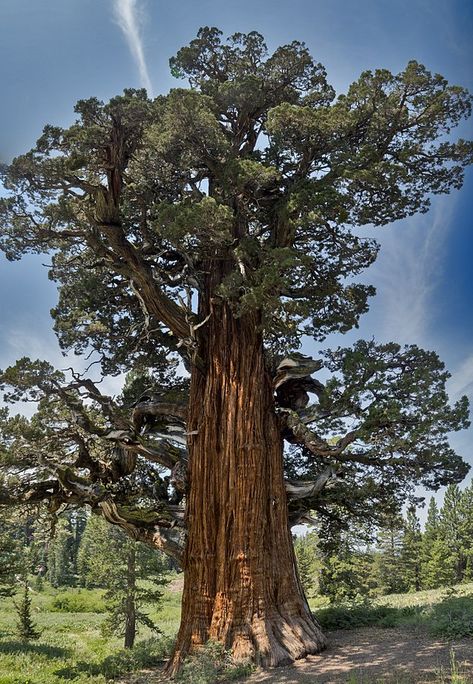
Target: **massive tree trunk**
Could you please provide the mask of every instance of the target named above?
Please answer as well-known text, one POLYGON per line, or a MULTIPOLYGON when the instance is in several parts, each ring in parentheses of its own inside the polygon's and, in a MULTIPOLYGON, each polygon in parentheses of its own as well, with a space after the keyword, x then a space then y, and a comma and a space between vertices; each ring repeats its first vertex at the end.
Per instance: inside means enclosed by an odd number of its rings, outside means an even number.
POLYGON ((278 666, 319 651, 325 647, 324 636, 311 614, 299 582, 288 519, 283 473, 283 446, 274 401, 272 378, 265 365, 259 317, 255 314, 235 318, 228 305, 213 300, 203 343, 199 351, 205 371, 196 370, 192 376, 189 424, 190 487, 187 504, 188 540, 185 557, 185 576, 181 623, 170 671, 178 669, 181 661, 193 648, 211 639, 221 642, 238 659, 251 659, 262 666, 278 666))

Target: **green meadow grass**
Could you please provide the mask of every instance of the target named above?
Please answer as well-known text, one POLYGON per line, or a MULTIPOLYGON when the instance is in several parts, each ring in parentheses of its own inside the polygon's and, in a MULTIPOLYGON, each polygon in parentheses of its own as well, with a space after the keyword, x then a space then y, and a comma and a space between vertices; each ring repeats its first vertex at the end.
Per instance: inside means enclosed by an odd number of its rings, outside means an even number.
POLYGON ((159 611, 149 611, 161 626, 162 636, 157 637, 146 628, 140 629, 134 649, 125 651, 122 647, 123 639, 103 636, 100 628, 104 619, 102 593, 98 590, 76 590, 58 591, 46 586, 43 592, 32 592, 32 612, 34 620, 41 634, 39 639, 25 643, 19 640, 15 634, 16 614, 12 599, 1 599, 0 604, 0 684, 64 684, 68 682, 75 684, 103 684, 126 672, 158 664, 169 651, 172 641, 171 637, 177 630, 180 611, 179 596, 166 591, 161 615, 159 611), (102 612, 68 612, 73 608, 88 605, 102 612))
MULTIPOLYGON (((165 588, 161 607, 157 610, 149 606, 149 614, 159 625, 162 634, 156 638, 146 627, 139 632, 135 649, 125 651, 122 647, 122 639, 102 636, 101 625, 105 617, 103 610, 103 591, 79 589, 56 590, 45 584, 44 591, 32 591, 32 609, 34 620, 41 632, 40 639, 26 643, 19 641, 15 634, 16 615, 12 599, 0 599, 0 684, 104 684, 127 672, 158 665, 169 651, 179 625, 181 592, 165 588)), ((392 627, 401 626, 427 634, 454 640, 473 635, 473 584, 458 585, 454 588, 382 597, 366 605, 329 606, 321 607, 321 601, 311 604, 324 629, 347 629, 364 626, 392 627)), ((460 672, 440 673, 436 681, 463 684, 467 681, 460 672)), ((346 684, 359 684, 358 679, 348 679, 346 684)), ((364 678, 362 684, 373 684, 364 678)), ((400 680, 394 684, 405 684, 400 680)))
POLYGON ((364 603, 319 607, 313 607, 315 614, 324 630, 349 629, 367 626, 391 628, 401 626, 438 637, 454 640, 473 637, 473 583, 453 587, 420 592, 385 596, 369 602, 364 603))

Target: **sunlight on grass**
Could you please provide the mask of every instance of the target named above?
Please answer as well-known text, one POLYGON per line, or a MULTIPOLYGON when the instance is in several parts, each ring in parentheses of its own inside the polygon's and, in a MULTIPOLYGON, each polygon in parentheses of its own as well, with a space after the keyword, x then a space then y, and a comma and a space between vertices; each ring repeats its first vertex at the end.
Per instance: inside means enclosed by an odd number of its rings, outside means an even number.
POLYGON ((58 684, 70 681, 76 684, 104 684, 120 674, 145 667, 157 666, 170 649, 170 636, 175 632, 179 617, 179 601, 171 594, 164 604, 163 637, 153 639, 149 629, 142 629, 138 635, 138 641, 133 651, 123 651, 123 639, 102 637, 100 627, 106 615, 96 612, 57 612, 57 598, 67 594, 68 598, 65 603, 68 609, 76 605, 90 605, 101 611, 101 592, 94 590, 71 590, 60 592, 46 586, 44 592, 34 592, 32 598, 33 617, 41 633, 37 641, 26 643, 19 641, 15 634, 16 615, 12 599, 1 600, 0 625, 0 684, 58 684))
MULTIPOLYGON (((157 610, 150 607, 150 615, 159 624, 162 634, 157 640, 145 627, 139 632, 137 646, 131 651, 123 651, 121 639, 102 636, 100 628, 105 616, 102 612, 56 612, 84 606, 93 607, 95 611, 102 611, 102 593, 98 590, 79 589, 59 591, 46 586, 43 592, 32 592, 33 617, 41 633, 39 640, 25 644, 18 640, 14 632, 16 617, 12 599, 2 599, 0 617, 0 684, 104 684, 127 672, 158 666, 169 651, 172 639, 179 627, 181 592, 174 587, 165 589, 162 604, 157 610)), ((344 606, 328 606, 326 599, 311 600, 311 606, 325 629, 347 629, 364 626, 389 627, 398 626, 434 636, 457 639, 473 633, 473 582, 450 588, 381 597, 366 605, 344 606)), ((468 684, 463 664, 457 660, 453 649, 449 668, 437 671, 434 681, 438 684, 468 684)), ((370 679, 359 673, 347 676, 346 684, 412 684, 412 677, 393 674, 391 679, 370 679)))

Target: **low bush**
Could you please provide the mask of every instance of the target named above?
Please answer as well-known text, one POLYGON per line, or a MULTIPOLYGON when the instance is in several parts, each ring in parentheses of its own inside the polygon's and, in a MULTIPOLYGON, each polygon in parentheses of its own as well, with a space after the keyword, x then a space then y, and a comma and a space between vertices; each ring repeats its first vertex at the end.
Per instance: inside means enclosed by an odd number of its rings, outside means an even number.
POLYGON ((374 605, 370 603, 363 603, 361 604, 333 605, 316 612, 316 617, 322 628, 326 630, 344 630, 353 629, 359 627, 376 626, 384 628, 391 628, 411 621, 411 618, 419 613, 423 609, 416 607, 395 608, 385 605, 374 605))
POLYGON ((230 654, 226 651, 222 645, 216 642, 209 641, 206 645, 199 649, 199 651, 186 659, 180 672, 176 679, 179 684, 216 684, 220 682, 230 682, 250 675, 253 670, 251 663, 235 663, 230 654))
POLYGON ((473 594, 463 597, 447 598, 432 607, 428 627, 429 631, 433 636, 442 637, 449 639, 456 639, 473 637, 473 594))
POLYGON ((102 674, 107 678, 114 678, 123 674, 144 668, 156 666, 160 664, 164 658, 168 657, 171 651, 173 640, 168 638, 150 638, 139 642, 131 649, 123 649, 114 654, 107 657, 101 662, 94 674, 102 674))
POLYGON ((150 667, 157 667, 170 654, 173 641, 168 638, 151 638, 138 642, 132 649, 120 649, 102 659, 91 662, 79 661, 72 662, 65 667, 55 672, 56 676, 61 680, 74 680, 74 684, 78 678, 87 676, 92 677, 103 677, 108 681, 130 672, 150 667))
POLYGON ((75 613, 102 613, 106 612, 106 607, 101 593, 95 592, 88 590, 84 591, 80 590, 68 590, 57 594, 53 599, 49 608, 52 612, 75 613))
POLYGON ((398 607, 387 605, 374 605, 368 602, 360 604, 333 605, 316 612, 316 617, 324 630, 344 630, 372 626, 390 628, 399 626, 425 629, 433 636, 449 639, 469 638, 473 636, 473 594, 463 596, 447 597, 435 604, 406 606, 398 607))

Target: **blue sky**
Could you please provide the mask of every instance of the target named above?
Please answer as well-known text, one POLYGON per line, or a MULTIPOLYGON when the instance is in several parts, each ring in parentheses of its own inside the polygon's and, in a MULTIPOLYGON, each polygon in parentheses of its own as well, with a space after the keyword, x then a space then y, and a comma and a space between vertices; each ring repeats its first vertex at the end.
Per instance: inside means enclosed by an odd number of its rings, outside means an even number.
MULTIPOLYGON (((75 100, 92 96, 107 99, 127 87, 147 86, 155 95, 179 84, 169 73, 168 60, 181 46, 189 43, 201 25, 218 25, 226 34, 258 30, 265 36, 270 49, 294 39, 305 41, 315 58, 326 66, 330 82, 342 93, 363 69, 382 67, 399 72, 409 59, 417 59, 433 71, 473 91, 473 4, 468 0, 293 0, 289 3, 260 0, 219 1, 162 0, 0 0, 0 60, 2 99, 0 110, 0 161, 5 162, 33 146, 45 123, 71 124, 75 100)), ((470 229, 473 212, 473 172, 469 170, 463 190, 435 200, 430 213, 373 232, 382 245, 380 257, 364 278, 377 286, 378 294, 358 330, 342 338, 329 338, 329 345, 346 344, 361 336, 417 344, 438 351, 452 373, 449 389, 453 399, 467 392, 473 401, 473 331, 472 294, 473 237, 470 229)), ((55 304, 56 292, 42 265, 48 258, 29 257, 19 263, 9 264, 0 256, 0 367, 4 367, 21 355, 46 358, 59 367, 66 365, 50 329, 49 309, 55 304)), ((473 465, 473 430, 455 436, 451 443, 473 465)), ((462 124, 461 136, 473 137, 472 121, 462 124)))

